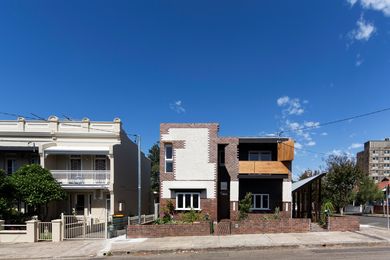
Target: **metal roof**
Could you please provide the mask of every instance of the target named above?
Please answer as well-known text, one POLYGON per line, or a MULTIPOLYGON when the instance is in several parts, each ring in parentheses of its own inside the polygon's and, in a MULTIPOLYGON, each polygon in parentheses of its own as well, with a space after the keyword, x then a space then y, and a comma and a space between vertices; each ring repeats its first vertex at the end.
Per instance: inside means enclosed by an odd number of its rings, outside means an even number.
POLYGON ((326 172, 322 172, 324 173, 321 173, 317 175, 307 178, 297 182, 292 183, 292 192, 293 192, 298 189, 302 187, 306 184, 310 182, 315 180, 316 179, 324 176, 325 174, 326 176, 326 172))

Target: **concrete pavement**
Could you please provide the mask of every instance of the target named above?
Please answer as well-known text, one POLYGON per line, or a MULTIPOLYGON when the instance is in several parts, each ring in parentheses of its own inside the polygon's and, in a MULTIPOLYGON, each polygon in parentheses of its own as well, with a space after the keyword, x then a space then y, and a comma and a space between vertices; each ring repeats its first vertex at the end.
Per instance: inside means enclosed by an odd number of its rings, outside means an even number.
POLYGON ((68 241, 57 243, 47 242, 31 243, 9 244, 0 243, 0 259, 43 259, 47 258, 72 259, 79 259, 83 258, 87 259, 98 256, 111 255, 119 255, 132 254, 141 255, 146 253, 151 254, 181 251, 205 251, 251 249, 268 249, 301 248, 343 247, 380 246, 390 247, 390 232, 385 229, 366 226, 362 226, 361 231, 355 232, 326 232, 262 234, 219 236, 179 237, 174 237, 143 239, 126 239, 124 236, 108 240, 90 240, 68 241))

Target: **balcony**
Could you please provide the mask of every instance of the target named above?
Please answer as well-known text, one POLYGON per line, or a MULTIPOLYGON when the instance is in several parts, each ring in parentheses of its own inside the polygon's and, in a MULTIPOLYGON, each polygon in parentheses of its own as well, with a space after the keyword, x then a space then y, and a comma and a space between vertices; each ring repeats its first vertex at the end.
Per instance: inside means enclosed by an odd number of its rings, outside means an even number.
POLYGON ((60 183, 62 187, 67 188, 65 187, 72 188, 108 188, 110 181, 110 170, 50 170, 54 178, 60 183))
POLYGON ((239 161, 239 174, 289 174, 289 169, 282 162, 278 161, 239 161))

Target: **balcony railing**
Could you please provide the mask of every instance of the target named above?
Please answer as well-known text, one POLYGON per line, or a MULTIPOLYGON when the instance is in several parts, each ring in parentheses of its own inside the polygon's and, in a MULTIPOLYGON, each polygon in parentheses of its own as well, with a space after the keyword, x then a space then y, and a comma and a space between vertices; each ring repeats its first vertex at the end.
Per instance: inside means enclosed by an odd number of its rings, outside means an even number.
POLYGON ((289 170, 282 162, 278 161, 239 161, 239 173, 242 174, 289 174, 289 170))
POLYGON ((91 185, 107 186, 110 181, 110 170, 50 170, 54 178, 64 186, 91 185))

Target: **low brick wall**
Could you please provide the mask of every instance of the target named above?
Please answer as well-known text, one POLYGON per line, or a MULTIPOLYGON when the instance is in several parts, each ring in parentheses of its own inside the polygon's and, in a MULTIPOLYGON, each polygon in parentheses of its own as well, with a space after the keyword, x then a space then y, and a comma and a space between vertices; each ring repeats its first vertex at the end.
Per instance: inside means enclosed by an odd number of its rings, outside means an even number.
POLYGON ((327 222, 327 229, 330 231, 358 231, 360 228, 359 218, 356 216, 331 216, 333 217, 328 217, 327 222))
POLYGON ((174 236, 202 236, 211 235, 211 231, 210 222, 199 222, 201 223, 187 224, 172 224, 150 225, 132 225, 128 226, 127 231, 127 238, 152 238, 174 236))
POLYGON ((251 234, 274 233, 295 233, 310 232, 310 219, 300 219, 284 218, 277 220, 266 220, 259 218, 254 218, 241 221, 231 221, 231 234, 251 234))

